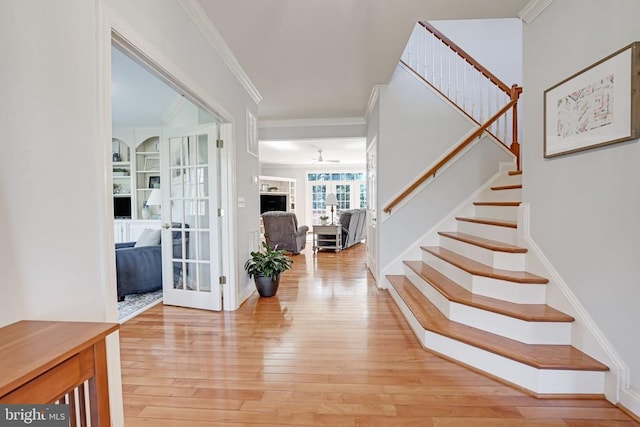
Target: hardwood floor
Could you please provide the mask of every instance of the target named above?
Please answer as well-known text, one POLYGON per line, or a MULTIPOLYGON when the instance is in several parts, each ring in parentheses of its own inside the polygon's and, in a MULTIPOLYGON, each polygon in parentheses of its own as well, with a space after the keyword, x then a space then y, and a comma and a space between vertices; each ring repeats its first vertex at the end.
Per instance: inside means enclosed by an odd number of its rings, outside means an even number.
POLYGON ((605 400, 538 399, 423 350, 386 291, 377 289, 364 265, 364 245, 360 244, 340 253, 322 252, 314 256, 309 246, 294 259, 294 269, 283 274, 278 294, 271 298, 259 298, 256 293, 236 312, 211 312, 158 305, 121 326, 121 346, 126 426, 291 426, 314 425, 345 426, 587 426, 638 426, 628 416, 605 400))

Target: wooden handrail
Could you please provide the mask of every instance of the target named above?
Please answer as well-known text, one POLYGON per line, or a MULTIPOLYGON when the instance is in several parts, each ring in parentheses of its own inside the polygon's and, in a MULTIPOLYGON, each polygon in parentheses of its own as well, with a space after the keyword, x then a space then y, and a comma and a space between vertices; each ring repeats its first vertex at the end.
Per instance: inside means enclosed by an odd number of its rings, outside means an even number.
POLYGON ((419 24, 441 41, 468 63, 497 86, 510 97, 512 96, 512 88, 507 85, 483 66, 469 54, 429 23, 425 21, 419 21, 419 24))
POLYGON ((409 187, 382 210, 388 214, 396 206, 430 177, 435 175, 438 171, 473 141, 477 137, 478 137, 484 132, 497 120, 517 103, 517 97, 513 98, 501 109, 471 134, 462 142, 435 165, 419 178, 409 187))

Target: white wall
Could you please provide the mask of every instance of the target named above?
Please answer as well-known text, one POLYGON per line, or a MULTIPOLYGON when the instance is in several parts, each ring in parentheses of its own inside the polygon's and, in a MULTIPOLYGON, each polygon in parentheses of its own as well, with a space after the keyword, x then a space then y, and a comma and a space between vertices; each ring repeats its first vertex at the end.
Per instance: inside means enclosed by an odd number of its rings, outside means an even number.
MULTIPOLYGON (((0 159, 0 224, 2 230, 0 305, 0 326, 22 319, 104 321, 115 318, 115 276, 108 274, 114 267, 112 219, 109 214, 111 195, 108 170, 111 166, 110 143, 100 132, 104 124, 100 111, 109 107, 108 94, 100 90, 108 84, 109 71, 99 68, 110 50, 101 43, 110 35, 99 22, 102 2, 81 0, 46 1, 7 0, 0 2, 0 77, 3 99, 1 106, 2 155, 0 159)), ((248 229, 257 229, 258 217, 257 185, 249 178, 258 172, 257 159, 246 153, 245 108, 257 112, 257 107, 176 0, 157 1, 141 0, 134 2, 115 0, 109 3, 126 26, 163 54, 160 62, 179 64, 184 75, 202 91, 201 96, 207 100, 215 92, 215 102, 227 109, 227 115, 234 124, 238 150, 230 143, 231 158, 237 161, 233 178, 238 194, 246 195, 247 207, 236 214, 234 205, 229 208, 236 228, 231 240, 235 242, 238 261, 236 276, 249 283, 240 263, 248 256, 248 229)), ((114 425, 122 425, 117 337, 109 340, 110 387, 114 425)))
POLYGON ((161 2, 153 0, 108 0, 109 5, 141 36, 162 52, 172 64, 177 65, 199 89, 199 95, 207 100, 211 99, 225 110, 233 124, 235 146, 226 140, 226 149, 230 149, 234 165, 230 171, 235 188, 232 198, 243 197, 246 202, 245 207, 239 209, 235 203, 231 206, 227 206, 226 211, 235 225, 235 235, 230 237, 235 247, 236 258, 235 275, 240 294, 253 285, 242 268, 244 261, 248 258, 252 241, 250 232, 258 230, 259 205, 258 186, 252 179, 258 176, 258 159, 246 151, 246 108, 257 115, 257 106, 211 45, 203 36, 176 0, 168 0, 161 2))
MULTIPOLYGON (((380 88, 378 159, 378 200, 381 209, 459 142, 473 128, 469 121, 430 90, 409 72, 399 66, 389 84, 380 88)), ((378 259, 381 271, 387 266, 404 250, 410 246, 496 172, 499 161, 509 161, 509 156, 492 142, 484 140, 473 151, 473 156, 467 156, 443 174, 460 176, 460 179, 443 177, 418 194, 411 203, 395 209, 390 218, 380 221, 386 214, 379 214, 377 223, 379 230, 378 259)))
POLYGON ((543 159, 543 94, 544 90, 635 40, 640 40, 640 26, 636 23, 640 12, 640 2, 633 0, 621 0, 614 2, 585 2, 581 0, 554 1, 535 21, 524 27, 524 113, 523 163, 524 199, 531 203, 531 236, 541 248, 631 370, 631 388, 640 392, 640 342, 634 329, 640 322, 640 264, 637 259, 640 252, 640 176, 638 172, 640 144, 637 140, 547 160, 543 159))
POLYGON ((296 179, 296 215, 300 225, 307 225, 311 228, 311 208, 310 201, 307 200, 307 190, 306 179, 307 173, 316 172, 365 172, 365 165, 332 165, 329 167, 315 165, 282 167, 284 166, 274 166, 266 164, 261 166, 261 175, 277 177, 293 178, 296 179))
POLYGON ((73 0, 59 2, 10 0, 0 3, 0 55, 3 65, 0 69, 3 99, 1 108, 3 141, 0 162, 0 181, 4 224, 1 268, 3 272, 3 295, 0 299, 1 324, 5 324, 23 318, 89 320, 105 320, 104 285, 101 262, 102 240, 102 226, 100 219, 105 208, 100 177, 98 157, 103 148, 98 141, 97 90, 96 2, 73 0), (16 295, 22 295, 22 310, 16 310, 13 303, 21 299, 16 295))
POLYGON ((445 21, 428 21, 435 27, 469 54, 503 82, 509 86, 515 83, 522 85, 522 20, 515 18, 508 19, 457 20, 445 21))

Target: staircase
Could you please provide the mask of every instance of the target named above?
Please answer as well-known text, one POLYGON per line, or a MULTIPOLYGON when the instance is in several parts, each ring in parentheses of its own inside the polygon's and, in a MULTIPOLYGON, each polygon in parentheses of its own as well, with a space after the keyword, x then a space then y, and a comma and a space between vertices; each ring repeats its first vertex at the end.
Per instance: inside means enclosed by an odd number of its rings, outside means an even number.
POLYGON ((527 249, 517 245, 517 214, 522 195, 522 173, 513 170, 498 177, 473 205, 474 217, 456 217, 456 230, 443 230, 438 233, 439 246, 421 246, 422 259, 404 261, 404 275, 388 275, 389 292, 425 348, 538 395, 603 395, 606 366, 571 346, 572 317, 545 304, 548 279, 526 271, 527 249))

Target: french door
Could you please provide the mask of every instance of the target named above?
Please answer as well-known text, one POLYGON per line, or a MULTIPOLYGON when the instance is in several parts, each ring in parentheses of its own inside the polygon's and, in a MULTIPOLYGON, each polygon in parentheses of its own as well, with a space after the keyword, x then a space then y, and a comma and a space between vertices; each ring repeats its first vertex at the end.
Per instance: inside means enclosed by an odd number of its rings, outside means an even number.
POLYGON ((185 129, 169 129, 164 131, 161 150, 162 216, 163 290, 164 304, 212 310, 222 310, 220 279, 221 254, 219 207, 219 158, 216 146, 217 127, 214 123, 185 129))

